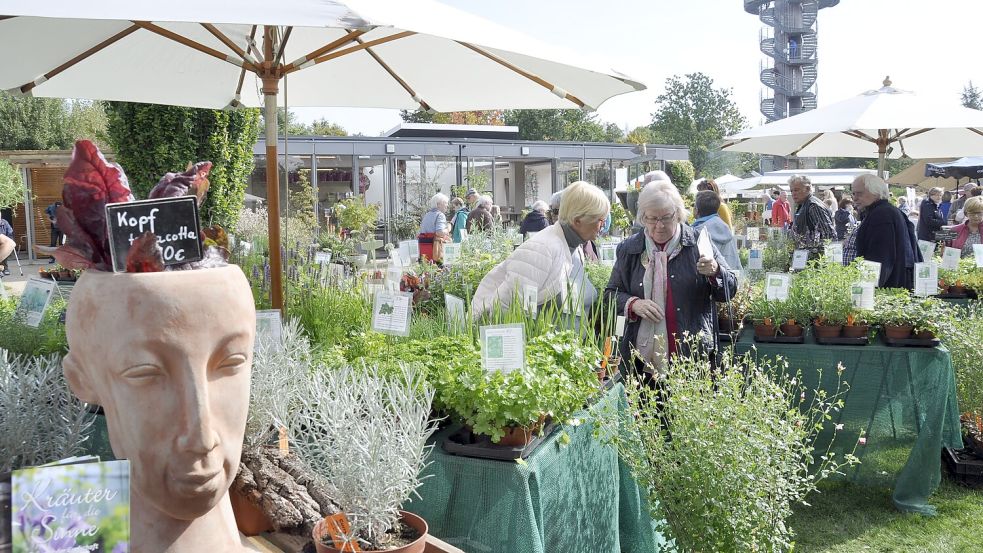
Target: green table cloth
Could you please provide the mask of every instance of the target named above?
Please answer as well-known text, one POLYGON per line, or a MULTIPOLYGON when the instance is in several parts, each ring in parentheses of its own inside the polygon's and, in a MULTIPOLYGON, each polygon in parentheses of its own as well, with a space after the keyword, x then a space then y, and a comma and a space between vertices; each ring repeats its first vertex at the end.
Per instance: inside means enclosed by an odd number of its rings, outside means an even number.
MULTIPOLYGON (((941 481, 941 447, 962 447, 954 374, 949 353, 944 347, 928 348, 901 348, 885 346, 878 338, 868 346, 831 346, 812 343, 812 337, 807 335, 805 344, 754 343, 752 332, 747 330, 735 346, 736 353, 753 352, 756 356, 781 357, 788 361, 788 371, 800 370, 806 390, 821 389, 831 392, 835 390, 838 377, 849 384, 844 407, 830 422, 843 425, 832 445, 834 452, 849 452, 857 445, 856 453, 862 464, 848 469, 847 475, 851 480, 868 484, 893 486, 893 502, 899 510, 933 515, 936 511, 927 501, 941 481), (836 373, 838 363, 845 368, 841 376, 836 373)), ((825 451, 832 437, 834 425, 828 424, 816 445, 817 451, 825 451)))
MULTIPOLYGON (((654 529, 646 501, 613 447, 595 439, 591 414, 585 411, 577 415, 582 422, 579 426, 565 426, 547 438, 527 459, 525 464, 448 455, 439 444, 452 429, 446 429, 435 436, 431 461, 417 498, 404 507, 426 519, 433 535, 469 553, 593 553, 626 552, 649 553, 661 550, 664 540, 654 529), (564 444, 563 431, 571 439, 564 444)), ((597 402, 601 409, 625 409, 624 387, 618 383, 597 402)))

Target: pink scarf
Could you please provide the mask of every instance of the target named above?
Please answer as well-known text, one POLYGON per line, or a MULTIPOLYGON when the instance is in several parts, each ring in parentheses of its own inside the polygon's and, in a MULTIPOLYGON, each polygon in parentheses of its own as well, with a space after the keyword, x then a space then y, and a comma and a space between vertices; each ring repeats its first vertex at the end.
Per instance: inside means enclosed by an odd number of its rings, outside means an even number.
MULTIPOLYGON (((675 258, 681 251, 681 224, 663 249, 659 249, 649 236, 645 234, 646 249, 642 261, 645 266, 643 283, 645 298, 654 301, 665 314, 667 296, 668 262, 675 258)), ((666 358, 668 350, 668 333, 665 315, 658 323, 643 318, 640 323, 637 341, 639 354, 644 362, 646 372, 657 372, 664 377, 666 373, 666 358)))

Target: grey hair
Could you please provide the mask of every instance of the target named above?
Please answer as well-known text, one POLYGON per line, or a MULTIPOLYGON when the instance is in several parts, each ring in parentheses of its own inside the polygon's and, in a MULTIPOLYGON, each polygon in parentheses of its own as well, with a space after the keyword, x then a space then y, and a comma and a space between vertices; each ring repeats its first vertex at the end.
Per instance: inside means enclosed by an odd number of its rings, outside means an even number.
POLYGON ((944 192, 942 188, 938 187, 932 187, 928 192, 928 196, 930 196, 936 194, 941 194, 944 192))
POLYGON ((807 188, 812 192, 813 188, 811 181, 807 176, 799 174, 794 174, 789 178, 787 182, 790 187, 795 183, 798 182, 807 188))
POLYGON ((585 181, 577 181, 564 189, 563 198, 558 216, 559 221, 569 224, 580 218, 599 219, 607 216, 610 209, 610 204, 604 192, 597 187, 585 181))
POLYGON ((493 199, 489 196, 480 196, 476 203, 476 206, 484 206, 490 210, 493 203, 493 199))
POLYGON ((436 193, 430 200, 430 204, 429 204, 431 208, 437 208, 441 202, 445 203, 449 203, 449 199, 448 196, 442 193, 436 193))
POLYGON ((659 170, 654 170, 645 174, 643 180, 643 186, 651 182, 667 182, 671 183, 671 179, 667 173, 663 171, 659 170))
POLYGON ((855 179, 854 182, 860 182, 866 191, 881 199, 889 199, 891 196, 888 185, 882 178, 872 174, 862 174, 855 179))
POLYGON ((645 213, 652 209, 671 206, 675 209, 676 223, 680 223, 688 218, 688 213, 682 198, 677 189, 671 182, 655 181, 644 186, 638 197, 636 222, 642 224, 641 219, 645 213))
POLYGON ((559 210, 561 203, 563 190, 556 192, 551 196, 549 203, 549 208, 555 210, 559 210))
POLYGON ((538 200, 532 204, 531 209, 534 211, 539 211, 543 213, 547 212, 549 209, 549 204, 542 200, 538 200))

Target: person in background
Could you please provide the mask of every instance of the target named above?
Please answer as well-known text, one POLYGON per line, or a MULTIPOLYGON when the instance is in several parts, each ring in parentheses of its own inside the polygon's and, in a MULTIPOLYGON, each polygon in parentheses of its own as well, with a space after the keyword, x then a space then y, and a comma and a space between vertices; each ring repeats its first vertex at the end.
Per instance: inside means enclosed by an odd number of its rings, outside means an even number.
POLYGON ((743 267, 738 252, 734 235, 729 228, 720 218, 718 213, 720 198, 710 190, 697 192, 695 203, 695 212, 696 218, 691 226, 697 233, 704 227, 710 234, 711 240, 722 255, 729 269, 741 271, 743 267))
POLYGON ((555 224, 557 221, 560 208, 563 191, 562 190, 552 194, 549 203, 549 209, 547 215, 549 224, 555 224))
POLYGON ((762 197, 765 203, 764 222, 766 226, 771 226, 771 222, 772 214, 774 203, 774 199, 769 191, 762 192, 762 197))
POLYGON ((583 244, 596 238, 610 208, 606 195, 598 187, 580 180, 565 188, 557 222, 525 241, 482 279, 472 300, 472 312, 476 317, 496 306, 507 309, 517 293, 521 294, 523 285, 537 287, 537 307, 561 297, 570 286, 580 287, 585 308, 593 304, 597 296, 597 292, 586 277, 583 244))
POLYGON ((460 243, 462 239, 461 230, 465 230, 467 219, 470 211, 462 198, 454 198, 451 202, 451 206, 454 210, 454 214, 451 219, 452 223, 451 225, 452 231, 451 230, 452 240, 456 243, 460 243))
POLYGON ((496 205, 492 205, 490 209, 490 213, 492 220, 492 224, 496 227, 501 227, 503 222, 503 218, 501 214, 500 206, 496 205))
POLYGON ((836 235, 836 240, 845 240, 848 230, 856 225, 856 220, 853 211, 853 206, 854 202, 848 197, 843 197, 839 203, 839 207, 834 215, 834 219, 836 235))
POLYGON ((899 196, 897 199, 897 206, 900 211, 907 217, 911 212, 910 206, 909 206, 907 201, 907 197, 903 196, 899 196))
POLYGON ((940 205, 940 210, 942 214, 945 221, 949 221, 949 216, 952 205, 952 193, 948 191, 945 191, 942 196, 942 201, 940 205))
POLYGON ((855 233, 855 251, 857 256, 869 261, 875 261, 881 263, 881 272, 878 287, 906 288, 913 291, 914 281, 914 263, 923 261, 918 245, 914 227, 901 211, 890 202, 891 195, 887 183, 875 175, 865 174, 857 177, 852 184, 852 195, 855 203, 864 214, 863 219, 855 233))
MULTIPOLYGON (((730 210, 726 203, 721 200, 720 206, 718 210, 718 214, 720 218, 729 228, 733 229, 732 219, 732 215, 730 210)), ((697 185, 697 190, 702 191, 706 190, 713 191, 720 198, 720 194, 719 187, 713 179, 705 179, 697 185)))
POLYGON ((491 230, 493 224, 493 220, 491 215, 492 199, 487 196, 480 196, 474 207, 467 217, 466 228, 469 234, 479 231, 491 230))
POLYGON ((467 190, 465 196, 465 200, 467 205, 469 209, 474 209, 478 200, 480 197, 478 193, 475 188, 471 188, 467 190))
POLYGON ((961 257, 970 257, 974 256, 974 244, 983 244, 981 237, 981 231, 983 231, 983 197, 978 196, 974 196, 967 199, 963 206, 965 218, 964 222, 952 228, 953 231, 957 232, 957 236, 952 242, 951 247, 961 249, 961 257))
POLYGON ((547 228, 548 224, 546 214, 549 209, 549 205, 541 200, 537 200, 532 206, 529 212, 520 224, 519 233, 525 236, 530 232, 539 232, 547 228))
POLYGON ((617 249, 617 260, 604 293, 617 302, 617 313, 627 317, 624 339, 620 343, 621 357, 627 368, 649 382, 667 373, 676 354, 686 355, 687 344, 680 342, 685 332, 696 337, 708 353, 717 349, 716 301, 725 301, 737 292, 737 277, 714 245, 712 257, 701 256, 698 249, 696 232, 684 222, 689 218, 677 188, 670 183, 654 182, 645 186, 638 196, 638 219, 645 231, 633 235, 620 243, 617 249))
POLYGON ((829 211, 831 216, 834 215, 838 207, 838 203, 836 197, 831 189, 826 189, 822 194, 822 200, 824 204, 829 211))
POLYGON ((0 215, 0 266, 2 266, 0 273, 4 276, 10 276, 8 260, 12 255, 16 245, 14 238, 14 232, 11 224, 0 215))
MULTIPOLYGON (((50 226, 50 247, 57 247, 61 245, 63 237, 63 234, 57 224, 57 208, 62 204, 59 200, 48 206, 45 210, 50 226)), ((48 264, 55 263, 55 258, 51 257, 48 264)))
POLYGON ((966 201, 977 188, 977 186, 973 183, 968 183, 962 186, 962 195, 952 203, 952 207, 950 209, 950 216, 949 220, 954 223, 959 223, 963 222, 964 214, 964 205, 966 201))
POLYGON ((787 200, 786 193, 782 190, 777 188, 772 190, 772 197, 774 200, 772 207, 772 226, 778 228, 785 228, 791 221, 790 206, 787 200))
POLYGON ((917 227, 917 236, 919 240, 924 240, 930 242, 936 242, 935 233, 942 229, 945 219, 942 214, 940 208, 943 192, 941 188, 934 187, 929 190, 927 197, 922 202, 919 209, 919 215, 917 227))
POLYGON ((808 177, 801 175, 793 175, 788 181, 796 207, 792 228, 793 234, 797 248, 809 250, 811 259, 817 259, 823 255, 825 242, 834 238, 835 232, 831 214, 822 201, 815 197, 811 182, 808 177))
POLYGON ((449 229, 445 214, 449 205, 448 197, 441 193, 437 193, 430 200, 430 209, 423 215, 417 239, 419 243, 419 253, 421 258, 433 261, 442 261, 442 249, 434 246, 436 242, 445 242, 450 240, 449 229))

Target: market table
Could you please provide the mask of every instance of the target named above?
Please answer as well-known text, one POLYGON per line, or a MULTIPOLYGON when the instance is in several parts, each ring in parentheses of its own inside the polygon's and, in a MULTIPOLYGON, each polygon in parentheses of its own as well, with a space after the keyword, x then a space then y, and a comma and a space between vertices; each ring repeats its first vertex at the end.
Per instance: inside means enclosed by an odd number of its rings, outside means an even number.
MULTIPOLYGON (((863 432, 865 444, 857 446, 856 454, 862 463, 847 470, 847 477, 854 481, 877 485, 893 485, 893 502, 899 510, 933 515, 936 509, 927 502, 941 480, 941 447, 962 447, 954 374, 949 353, 944 347, 926 348, 903 348, 886 346, 877 340, 866 346, 832 346, 813 343, 810 335, 803 344, 755 343, 749 330, 734 346, 737 353, 755 351, 757 356, 782 357, 788 362, 788 372, 799 370, 806 390, 821 389, 831 393, 836 390, 838 362, 844 367, 841 378, 850 385, 844 397, 845 406, 830 422, 843 425, 832 446, 834 452, 851 452, 863 432)), ((817 450, 825 451, 833 432, 833 424, 829 424, 817 442, 817 450)))
MULTIPOLYGON (((654 529, 647 505, 629 471, 619 460, 616 449, 594 438, 592 416, 586 410, 576 414, 583 424, 562 428, 571 439, 566 445, 561 431, 553 432, 522 464, 512 461, 499 461, 449 455, 441 449, 440 442, 452 429, 445 429, 435 436, 432 463, 425 472, 427 476, 419 491, 422 499, 415 498, 406 508, 428 520, 431 534, 470 553, 566 553, 629 552, 648 553, 660 550, 665 541, 654 529)), ((602 409, 625 409, 624 387, 619 383, 609 390, 596 405, 602 409)))

